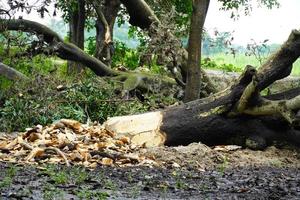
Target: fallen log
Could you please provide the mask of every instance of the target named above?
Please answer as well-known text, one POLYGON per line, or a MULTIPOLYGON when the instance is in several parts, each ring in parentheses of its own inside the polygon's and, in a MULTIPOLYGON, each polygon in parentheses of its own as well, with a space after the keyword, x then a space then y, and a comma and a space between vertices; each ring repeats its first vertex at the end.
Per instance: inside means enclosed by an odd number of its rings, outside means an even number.
MULTIPOLYGON (((300 146, 300 132, 296 126, 292 126, 293 122, 284 120, 284 117, 280 116, 280 111, 274 109, 263 111, 266 105, 262 105, 257 113, 250 113, 251 109, 247 110, 245 109, 242 113, 234 111, 235 103, 241 98, 243 92, 248 85, 248 81, 252 79, 248 68, 248 75, 245 75, 243 81, 233 87, 228 95, 219 98, 208 103, 204 101, 199 100, 164 110, 137 115, 128 116, 114 117, 105 122, 104 126, 108 130, 118 134, 120 136, 126 136, 131 138, 132 142, 139 145, 144 145, 148 147, 152 146, 169 145, 186 145, 193 142, 201 142, 209 145, 228 144, 233 141, 233 138, 239 138, 238 145, 245 145, 247 139, 252 137, 263 138, 263 147, 275 140, 285 140, 300 146), (236 114, 232 114, 233 110, 236 114)), ((287 105, 297 105, 294 107, 290 107, 291 110, 300 109, 299 97, 289 100, 271 101, 282 105, 284 101, 287 105)), ((279 108, 279 105, 274 106, 279 108)))
POLYGON ((111 118, 104 124, 105 128, 120 135, 125 135, 131 138, 133 142, 147 146, 172 145, 183 145, 195 142, 202 142, 209 145, 225 144, 233 138, 239 137, 243 139, 243 144, 247 144, 247 140, 251 139, 261 143, 257 147, 262 148, 275 140, 284 140, 300 146, 300 133, 297 112, 300 108, 300 93, 297 89, 287 98, 283 95, 278 94, 275 101, 270 98, 261 96, 260 92, 270 84, 289 75, 292 64, 300 55, 300 31, 293 30, 287 41, 276 54, 269 59, 258 71, 253 67, 247 66, 244 72, 236 82, 230 87, 221 92, 206 98, 198 100, 164 110, 138 115, 111 118))

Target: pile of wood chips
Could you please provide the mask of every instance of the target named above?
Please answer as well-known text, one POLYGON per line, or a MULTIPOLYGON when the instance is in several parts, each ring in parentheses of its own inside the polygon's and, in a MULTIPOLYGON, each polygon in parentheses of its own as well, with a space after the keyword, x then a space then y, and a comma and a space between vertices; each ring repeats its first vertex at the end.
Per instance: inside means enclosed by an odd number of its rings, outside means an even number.
POLYGON ((125 137, 117 138, 115 134, 106 130, 98 124, 90 125, 92 126, 86 125, 74 120, 63 119, 45 127, 40 125, 26 130, 27 131, 14 137, 7 135, 0 136, 0 161, 22 164, 64 163, 68 166, 73 165, 83 165, 89 168, 95 168, 99 165, 121 166, 147 165, 149 166, 156 165, 155 159, 142 156, 139 153, 142 147, 132 144, 129 138, 125 137))

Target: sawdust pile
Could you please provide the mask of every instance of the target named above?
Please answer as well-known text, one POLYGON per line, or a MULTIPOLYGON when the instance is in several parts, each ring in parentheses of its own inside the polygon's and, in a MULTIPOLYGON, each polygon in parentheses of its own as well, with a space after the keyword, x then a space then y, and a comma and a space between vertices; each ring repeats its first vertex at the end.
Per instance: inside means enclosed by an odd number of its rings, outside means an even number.
POLYGON ((147 165, 151 166, 156 164, 153 157, 144 157, 137 152, 143 147, 132 144, 129 138, 125 137, 117 138, 115 134, 106 130, 98 124, 96 124, 89 126, 74 120, 63 119, 45 127, 40 125, 29 129, 15 137, 7 135, 0 137, 0 161, 22 164, 64 163, 68 166, 73 165, 83 165, 89 168, 95 168, 99 165, 120 166, 147 165))

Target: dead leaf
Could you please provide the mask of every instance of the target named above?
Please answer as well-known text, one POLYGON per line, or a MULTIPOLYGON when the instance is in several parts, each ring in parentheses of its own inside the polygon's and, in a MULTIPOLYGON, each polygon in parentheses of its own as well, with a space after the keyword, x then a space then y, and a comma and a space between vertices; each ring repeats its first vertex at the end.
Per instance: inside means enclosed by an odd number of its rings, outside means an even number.
POLYGON ((118 146, 123 146, 124 144, 125 143, 120 140, 118 140, 114 143, 118 146))
POLYGON ((6 145, 5 149, 11 150, 12 149, 18 144, 18 142, 17 138, 15 139, 6 145))
POLYGON ((115 133, 105 130, 104 127, 96 123, 92 125, 84 124, 74 120, 63 119, 48 126, 44 126, 39 125, 29 129, 25 132, 13 137, 1 137, 0 142, 0 148, 5 149, 6 150, 1 152, 0 161, 11 162, 15 162, 19 164, 30 164, 53 163, 65 163, 68 167, 72 164, 79 165, 83 165, 91 169, 96 168, 98 164, 110 166, 116 165, 119 166, 125 166, 144 165, 151 166, 156 164, 155 162, 145 158, 145 156, 140 156, 141 147, 132 144, 130 138, 126 137, 117 138, 115 133), (35 158, 44 158, 36 162, 35 158))
POLYGON ((8 144, 7 141, 3 141, 1 142, 0 143, 0 149, 5 149, 6 148, 8 144))

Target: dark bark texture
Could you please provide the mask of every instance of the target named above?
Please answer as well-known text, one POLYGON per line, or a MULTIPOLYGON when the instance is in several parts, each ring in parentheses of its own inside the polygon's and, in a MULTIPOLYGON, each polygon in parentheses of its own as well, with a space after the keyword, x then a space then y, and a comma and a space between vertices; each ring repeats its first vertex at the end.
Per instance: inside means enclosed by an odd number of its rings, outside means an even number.
POLYGON ((134 26, 140 27, 140 28, 144 29, 148 29, 153 22, 157 22, 159 21, 157 17, 156 17, 154 13, 144 0, 121 0, 121 1, 124 5, 126 7, 128 14, 129 12, 130 18, 129 23, 134 26))

